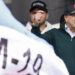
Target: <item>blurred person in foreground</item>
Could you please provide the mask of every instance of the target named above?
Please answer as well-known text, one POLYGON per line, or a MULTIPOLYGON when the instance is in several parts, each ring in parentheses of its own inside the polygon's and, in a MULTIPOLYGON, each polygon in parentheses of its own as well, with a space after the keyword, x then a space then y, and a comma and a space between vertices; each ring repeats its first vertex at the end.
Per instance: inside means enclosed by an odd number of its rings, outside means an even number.
MULTIPOLYGON (((3 2, 3 0, 0 0, 0 10, 4 5, 3 12, 4 10, 6 11, 2 14, 0 14, 1 15, 3 16, 1 17, 0 18, 0 24, 1 22, 0 27, 0 75, 69 75, 69 74, 65 65, 63 61, 57 56, 56 55, 54 52, 54 51, 53 47, 46 42, 47 41, 42 40, 42 39, 35 36, 34 40, 34 36, 31 36, 32 34, 24 30, 24 31, 26 34, 21 33, 20 31, 15 29, 15 28, 10 27, 10 26, 15 25, 15 27, 19 25, 23 25, 21 23, 14 18, 15 19, 11 19, 13 18, 12 13, 11 15, 7 8, 3 2), (12 20, 8 22, 6 18, 6 15, 4 19, 4 14, 7 10, 8 12, 8 14, 6 13, 8 17, 12 20), (2 21, 6 23, 2 25, 2 21), (13 24, 12 22, 13 20, 13 24), (33 37, 32 39, 31 37, 33 37), (36 41, 36 37, 37 39, 36 41)), ((2 11, 2 10, 0 11, 1 13, 2 11)))
POLYGON ((38 33, 37 36, 39 34, 38 27, 39 25, 40 33, 43 34, 49 30, 51 30, 53 28, 60 28, 58 26, 50 24, 47 20, 49 15, 48 12, 47 6, 45 2, 41 1, 33 1, 30 8, 29 12, 30 20, 31 21, 27 22, 26 27, 29 31, 34 33, 34 34, 38 33))

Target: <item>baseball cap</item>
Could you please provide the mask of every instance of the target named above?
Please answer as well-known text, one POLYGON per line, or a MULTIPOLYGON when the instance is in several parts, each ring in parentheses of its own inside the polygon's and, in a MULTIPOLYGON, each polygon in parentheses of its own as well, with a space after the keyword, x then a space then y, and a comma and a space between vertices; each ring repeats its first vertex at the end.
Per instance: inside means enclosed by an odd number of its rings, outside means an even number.
POLYGON ((31 5, 30 12, 31 12, 35 9, 37 8, 46 12, 47 13, 48 12, 46 3, 42 1, 34 1, 34 3, 33 1, 31 5))
POLYGON ((70 4, 72 5, 67 6, 65 10, 64 15, 71 15, 75 14, 75 4, 70 4))
POLYGON ((60 23, 61 23, 65 22, 64 16, 71 15, 75 15, 75 4, 74 3, 69 5, 65 8, 64 14, 62 14, 62 16, 60 18, 60 23))

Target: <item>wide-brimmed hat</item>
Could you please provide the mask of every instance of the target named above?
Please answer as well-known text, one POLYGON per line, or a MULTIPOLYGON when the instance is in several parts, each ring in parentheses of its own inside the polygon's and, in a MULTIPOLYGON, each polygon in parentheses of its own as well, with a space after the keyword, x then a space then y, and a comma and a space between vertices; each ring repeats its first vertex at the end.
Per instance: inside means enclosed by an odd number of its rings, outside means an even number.
POLYGON ((35 1, 33 2, 32 2, 30 10, 30 12, 37 8, 46 12, 48 12, 46 3, 42 1, 35 1))

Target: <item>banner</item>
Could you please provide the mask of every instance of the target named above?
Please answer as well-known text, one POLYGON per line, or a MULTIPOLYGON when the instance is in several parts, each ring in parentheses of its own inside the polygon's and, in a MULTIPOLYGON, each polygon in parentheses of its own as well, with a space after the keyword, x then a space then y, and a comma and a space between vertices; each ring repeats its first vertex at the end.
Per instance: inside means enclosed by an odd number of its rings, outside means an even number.
POLYGON ((17 31, 10 28, 4 27, 5 26, 0 26, 0 75, 69 75, 66 67, 62 60, 55 55, 53 47, 49 45, 46 42, 42 41, 39 37, 39 41, 38 39, 36 40, 24 34, 22 34, 17 31))

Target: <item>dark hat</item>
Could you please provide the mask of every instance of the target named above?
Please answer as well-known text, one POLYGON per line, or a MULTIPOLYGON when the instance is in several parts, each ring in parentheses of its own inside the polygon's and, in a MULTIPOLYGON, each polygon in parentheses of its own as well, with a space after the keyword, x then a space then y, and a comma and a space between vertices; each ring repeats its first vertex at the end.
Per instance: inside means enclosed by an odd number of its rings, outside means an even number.
POLYGON ((48 12, 47 7, 45 3, 41 1, 36 1, 32 2, 30 10, 30 12, 37 8, 46 12, 48 12))
POLYGON ((70 4, 72 5, 67 6, 65 10, 64 15, 71 15, 75 14, 75 4, 70 4))
POLYGON ((70 15, 74 15, 75 13, 75 4, 70 4, 72 5, 68 5, 65 9, 64 13, 60 18, 60 23, 66 22, 65 21, 64 16, 70 15))

